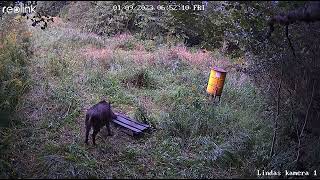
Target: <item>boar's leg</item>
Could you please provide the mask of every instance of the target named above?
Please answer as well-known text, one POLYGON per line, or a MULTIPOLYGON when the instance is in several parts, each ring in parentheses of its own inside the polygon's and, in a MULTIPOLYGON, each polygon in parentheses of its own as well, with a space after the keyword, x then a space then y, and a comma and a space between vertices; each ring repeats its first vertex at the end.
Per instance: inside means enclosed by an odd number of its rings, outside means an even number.
POLYGON ((113 136, 113 134, 110 128, 110 123, 111 122, 107 121, 106 126, 108 132, 108 136, 113 136))
POLYGON ((96 145, 95 140, 96 135, 97 135, 100 130, 100 128, 95 127, 92 135, 93 145, 96 145))
POLYGON ((86 115, 85 127, 86 129, 85 139, 85 143, 88 144, 88 139, 89 133, 91 129, 90 119, 88 115, 86 115))
POLYGON ((86 126, 86 132, 85 143, 88 144, 88 138, 91 127, 92 126, 86 126))

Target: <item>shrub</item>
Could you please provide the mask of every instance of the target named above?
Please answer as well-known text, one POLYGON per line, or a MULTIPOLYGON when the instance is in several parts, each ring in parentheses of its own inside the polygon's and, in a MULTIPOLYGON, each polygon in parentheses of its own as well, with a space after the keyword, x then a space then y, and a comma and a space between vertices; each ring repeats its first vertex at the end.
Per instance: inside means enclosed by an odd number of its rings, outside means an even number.
POLYGON ((140 70, 139 70, 131 75, 125 78, 122 82, 128 86, 131 86, 129 85, 139 88, 155 88, 155 82, 153 78, 151 77, 150 76, 148 71, 144 69, 140 70))
POLYGON ((37 4, 37 12, 41 13, 42 14, 53 16, 55 16, 59 15, 60 11, 70 2, 64 1, 39 1, 37 4))

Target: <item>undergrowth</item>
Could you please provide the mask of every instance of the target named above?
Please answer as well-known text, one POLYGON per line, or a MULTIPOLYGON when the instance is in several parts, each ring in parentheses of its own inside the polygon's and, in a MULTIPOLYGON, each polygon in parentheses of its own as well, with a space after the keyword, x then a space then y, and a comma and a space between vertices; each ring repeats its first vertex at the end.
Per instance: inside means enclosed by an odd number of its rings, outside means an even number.
POLYGON ((24 93, 26 93, 31 82, 29 80, 29 75, 27 67, 28 65, 29 45, 29 35, 25 28, 15 21, 14 21, 12 16, 7 16, 2 20, 0 22, 1 35, 0 46, 0 178, 7 178, 12 176, 11 165, 9 156, 10 148, 14 142, 11 133, 11 127, 21 123, 17 119, 16 111, 21 103, 24 93), (9 24, 3 23, 7 20, 11 20, 14 22, 9 24))
MULTIPOLYGON (((23 120, 25 125, 16 127, 19 131, 15 134, 8 134, 2 141, 12 141, 12 144, 0 145, 11 148, 10 157, 16 160, 0 163, 0 169, 12 165, 17 161, 22 162, 13 168, 12 177, 61 178, 198 178, 255 177, 255 168, 263 166, 266 160, 267 149, 270 145, 270 127, 265 124, 263 113, 265 104, 263 98, 246 75, 232 71, 228 72, 223 94, 219 103, 210 102, 205 90, 209 74, 209 69, 203 69, 207 62, 194 61, 192 54, 186 48, 156 47, 150 42, 130 41, 127 47, 119 45, 119 42, 96 38, 89 38, 84 33, 76 32, 70 34, 68 28, 49 27, 47 32, 30 27, 31 31, 36 34, 32 39, 33 46, 37 51, 28 67, 33 72, 38 72, 32 76, 34 83, 31 91, 23 101, 23 107, 34 113, 21 114, 20 120, 23 120), (86 109, 106 96, 115 111, 122 112, 143 122, 151 124, 156 130, 139 139, 133 139, 121 133, 120 129, 112 128, 117 134, 113 137, 103 137, 103 131, 97 136, 98 147, 84 146, 84 116, 86 109), (81 47, 92 46, 98 49, 112 48, 109 55, 96 58, 81 54, 81 47), (136 61, 137 57, 130 56, 139 42, 151 55, 141 56, 144 61, 136 61), (22 154, 17 153, 26 148, 22 154), (32 165, 23 168, 27 163, 32 165)), ((220 62, 211 57, 214 65, 220 62)))

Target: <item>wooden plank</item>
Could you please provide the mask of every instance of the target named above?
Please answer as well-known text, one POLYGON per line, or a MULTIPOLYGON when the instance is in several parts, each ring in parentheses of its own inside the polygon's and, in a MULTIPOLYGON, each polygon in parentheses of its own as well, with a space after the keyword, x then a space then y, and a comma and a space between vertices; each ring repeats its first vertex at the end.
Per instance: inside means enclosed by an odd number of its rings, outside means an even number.
POLYGON ((133 127, 121 122, 121 121, 116 120, 118 119, 113 119, 113 122, 127 128, 137 133, 141 133, 142 131, 141 130, 134 127, 133 127))
POLYGON ((137 134, 138 133, 134 133, 132 130, 125 128, 121 127, 120 130, 126 134, 131 135, 129 136, 133 136, 137 134))
POLYGON ((135 121, 129 118, 124 116, 125 120, 126 118, 127 120, 135 123, 145 127, 146 128, 150 128, 150 126, 146 124, 140 123, 142 122, 135 121))
POLYGON ((112 122, 114 122, 114 123, 122 127, 122 129, 125 129, 129 131, 134 134, 137 134, 143 132, 140 130, 135 128, 123 123, 119 121, 116 120, 112 122))
POLYGON ((119 113, 115 113, 116 115, 124 118, 127 120, 137 124, 141 126, 144 126, 146 128, 150 128, 150 126, 146 124, 144 124, 140 122, 132 120, 131 118, 123 114, 119 113))
POLYGON ((146 129, 146 127, 138 124, 139 123, 137 123, 133 121, 128 120, 120 116, 119 117, 118 115, 117 120, 123 123, 133 127, 142 131, 145 129, 146 129))

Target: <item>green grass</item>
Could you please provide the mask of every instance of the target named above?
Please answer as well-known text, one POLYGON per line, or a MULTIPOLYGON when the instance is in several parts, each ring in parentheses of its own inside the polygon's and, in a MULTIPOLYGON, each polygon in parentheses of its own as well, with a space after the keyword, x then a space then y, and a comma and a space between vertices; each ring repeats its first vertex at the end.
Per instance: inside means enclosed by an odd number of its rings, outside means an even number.
MULTIPOLYGON (((157 61, 154 65, 136 63, 124 53, 130 53, 136 41, 132 41, 128 46, 125 52, 115 50, 112 59, 104 62, 98 59, 86 58, 79 53, 78 49, 91 44, 98 48, 110 46, 111 41, 86 37, 85 34, 68 34, 67 28, 50 28, 46 31, 31 28, 36 35, 30 40, 38 51, 30 62, 29 71, 38 73, 32 75, 33 85, 32 89, 22 103, 24 108, 33 110, 23 118, 24 124, 16 127, 18 133, 10 135, 3 142, 12 141, 12 144, 4 143, 0 147, 6 145, 13 151, 9 156, 21 162, 21 166, 14 167, 11 163, 0 163, 0 167, 5 168, 12 166, 14 177, 55 178, 198 178, 255 177, 253 166, 257 168, 263 166, 265 161, 270 138, 270 127, 266 126, 261 115, 265 106, 263 98, 246 76, 236 72, 228 72, 226 81, 220 103, 215 105, 210 101, 205 91, 209 75, 209 71, 178 59, 168 62, 161 61, 161 57, 156 57, 157 61), (121 111, 141 121, 145 120, 158 129, 140 139, 133 139, 112 128, 117 134, 113 137, 104 137, 102 131, 98 136, 98 147, 84 146, 84 120, 85 110, 105 96, 110 100, 115 111, 121 111), (102 63, 107 63, 114 68, 105 69, 102 63), (33 155, 34 159, 24 159, 24 156, 33 155), (32 164, 24 169, 23 164, 32 164), (29 147, 19 154, 23 147, 29 147)), ((150 41, 143 44, 150 53, 157 50, 150 41)))
MULTIPOLYGON (((11 149, 14 145, 15 140, 14 131, 15 126, 18 126, 22 124, 17 114, 15 114, 16 110, 23 105, 21 100, 31 84, 29 77, 28 66, 28 54, 30 46, 28 42, 28 37, 22 36, 26 29, 20 26, 16 23, 4 24, 1 20, 0 25, 1 32, 0 51, 0 178, 9 178, 15 176, 15 174, 11 167, 15 166, 11 162, 10 153, 11 155, 11 149)), ((12 16, 7 16, 2 21, 12 20, 12 16)))
POLYGON ((13 111, 18 103, 20 98, 27 89, 28 87, 28 73, 26 67, 26 56, 25 52, 21 49, 22 47, 9 41, 7 41, 4 46, 4 47, 0 49, 0 80, 1 84, 0 91, 0 127, 6 127, 10 125, 10 117, 12 114, 11 112, 13 111))

